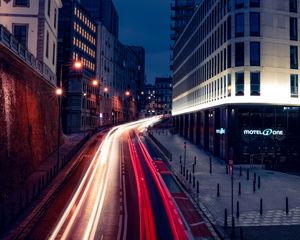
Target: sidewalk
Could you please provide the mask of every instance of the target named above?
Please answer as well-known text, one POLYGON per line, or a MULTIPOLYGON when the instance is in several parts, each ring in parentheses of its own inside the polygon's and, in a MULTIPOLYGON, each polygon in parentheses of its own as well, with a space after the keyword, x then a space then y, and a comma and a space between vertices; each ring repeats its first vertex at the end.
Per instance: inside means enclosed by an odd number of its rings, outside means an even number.
MULTIPOLYGON (((240 176, 240 166, 234 166, 234 206, 235 226, 264 226, 291 225, 300 225, 300 177, 279 172, 265 170, 259 167, 242 166, 242 176, 240 176), (288 197, 289 207, 289 211, 286 215, 286 197, 288 197), (239 201, 240 216, 237 219, 237 201, 239 201), (253 190, 253 186, 254 172, 256 176, 255 193, 253 190), (264 200, 263 201, 262 215, 260 215, 260 199, 264 200), (239 181, 241 185, 241 195, 238 194, 239 181), (247 180, 246 173, 249 168, 249 180, 247 180), (258 188, 258 177, 260 177, 260 188, 258 188)), ((195 177, 195 182, 199 182, 199 189, 198 202, 212 223, 217 226, 224 227, 224 212, 226 207, 228 214, 228 225, 231 226, 231 178, 226 172, 226 168, 224 162, 216 158, 212 157, 212 175, 210 172, 209 155, 197 146, 186 141, 186 168, 190 174, 192 171, 195 155, 196 157, 195 173, 190 175, 195 177), (217 196, 217 187, 218 183, 220 187, 220 197, 217 196)), ((170 164, 178 177, 185 185, 194 198, 197 198, 197 188, 188 180, 180 173, 180 156, 182 156, 182 165, 184 162, 184 138, 175 135, 171 135, 168 131, 160 130, 151 130, 152 135, 171 152, 173 160, 170 164)))
MULTIPOLYGON (((0 205, 0 233, 6 230, 8 226, 16 220, 20 216, 23 211, 27 209, 31 202, 35 200, 43 189, 52 181, 57 174, 57 152, 54 152, 28 177, 26 181, 17 188, 13 193, 14 194, 9 195, 5 202, 0 205)), ((59 168, 61 169, 76 153, 86 141, 90 137, 85 135, 81 134, 75 134, 64 136, 64 144, 60 148, 60 159, 59 168)))

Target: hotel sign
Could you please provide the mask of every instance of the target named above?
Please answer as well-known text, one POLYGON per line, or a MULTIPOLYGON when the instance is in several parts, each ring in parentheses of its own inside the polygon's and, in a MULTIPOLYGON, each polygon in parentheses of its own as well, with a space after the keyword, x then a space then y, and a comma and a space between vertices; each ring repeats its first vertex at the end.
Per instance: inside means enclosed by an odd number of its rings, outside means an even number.
POLYGON ((243 134, 246 135, 257 135, 270 136, 274 135, 272 136, 280 136, 284 135, 284 134, 283 130, 276 130, 269 128, 268 129, 262 130, 249 130, 247 129, 243 131, 243 134))

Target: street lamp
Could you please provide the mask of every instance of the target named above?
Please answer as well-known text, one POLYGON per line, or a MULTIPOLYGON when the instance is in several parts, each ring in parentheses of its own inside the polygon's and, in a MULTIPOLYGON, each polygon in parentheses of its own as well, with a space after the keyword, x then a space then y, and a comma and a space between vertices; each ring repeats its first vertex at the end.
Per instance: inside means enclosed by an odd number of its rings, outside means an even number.
POLYGON ((57 141, 57 147, 58 145, 57 150, 57 173, 59 168, 59 163, 60 155, 59 157, 60 151, 59 152, 60 148, 60 139, 61 123, 60 119, 61 117, 61 100, 62 92, 63 94, 62 88, 57 88, 55 91, 55 93, 58 97, 58 102, 59 100, 58 105, 59 105, 58 108, 58 113, 59 111, 58 118, 58 124, 57 141))
POLYGON ((58 132, 57 134, 58 138, 57 157, 57 172, 59 168, 60 154, 59 156, 60 144, 60 140, 61 122, 61 99, 63 91, 62 88, 63 66, 73 66, 74 69, 79 70, 83 67, 83 66, 82 62, 78 61, 76 61, 72 63, 65 63, 60 65, 60 77, 59 81, 58 88, 56 88, 55 93, 58 97, 59 102, 59 106, 58 123, 58 132))
MULTIPOLYGON (((83 123, 84 127, 84 136, 85 138, 86 124, 86 120, 84 116, 83 120, 84 119, 83 123)), ((85 102, 84 107, 86 104, 86 100, 87 94, 85 91, 83 94, 83 98, 85 99, 85 102)))
POLYGON ((99 81, 95 79, 93 80, 92 81, 92 85, 95 87, 99 85, 99 81))

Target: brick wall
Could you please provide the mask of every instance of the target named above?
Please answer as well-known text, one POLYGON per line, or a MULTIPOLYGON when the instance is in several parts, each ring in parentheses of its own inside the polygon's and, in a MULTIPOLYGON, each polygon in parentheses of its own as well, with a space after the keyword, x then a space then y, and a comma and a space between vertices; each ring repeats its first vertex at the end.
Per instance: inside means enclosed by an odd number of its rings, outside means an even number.
POLYGON ((0 45, 0 199, 26 178, 33 170, 57 148, 58 105, 54 92, 54 87, 46 83, 47 81, 37 74, 26 64, 2 45, 0 45))

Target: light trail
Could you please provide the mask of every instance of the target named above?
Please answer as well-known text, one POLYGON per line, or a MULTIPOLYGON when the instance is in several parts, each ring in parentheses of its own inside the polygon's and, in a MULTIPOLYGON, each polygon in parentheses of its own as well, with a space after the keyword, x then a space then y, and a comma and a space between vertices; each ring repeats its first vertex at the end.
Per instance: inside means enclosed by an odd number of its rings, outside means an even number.
POLYGON ((78 239, 82 240, 95 239, 96 237, 99 224, 109 181, 112 177, 113 172, 111 168, 117 164, 112 164, 114 163, 119 162, 119 140, 121 136, 136 127, 141 126, 146 127, 160 120, 156 117, 149 119, 145 119, 138 121, 117 126, 110 130, 97 150, 88 168, 77 187, 77 188, 69 202, 48 238, 49 240, 60 239, 78 239))

